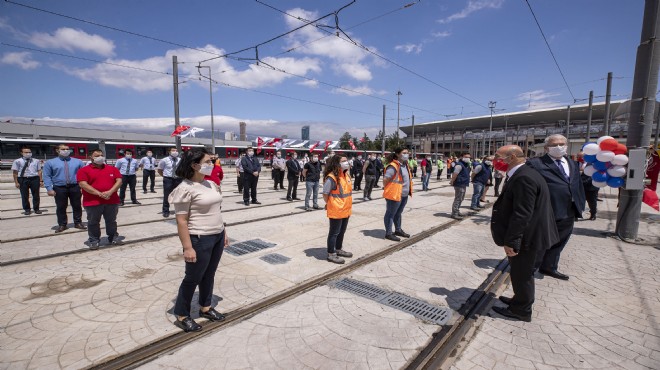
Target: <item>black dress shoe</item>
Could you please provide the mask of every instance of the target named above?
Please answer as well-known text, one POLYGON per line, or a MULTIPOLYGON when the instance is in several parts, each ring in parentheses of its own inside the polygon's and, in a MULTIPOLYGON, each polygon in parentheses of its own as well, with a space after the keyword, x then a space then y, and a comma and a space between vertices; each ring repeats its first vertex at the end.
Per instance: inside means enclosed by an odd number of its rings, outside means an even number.
POLYGON ((85 226, 81 223, 75 223, 74 227, 77 229, 85 230, 88 228, 85 226))
POLYGON ((120 206, 124 206, 124 201, 120 201, 119 205, 120 203, 120 206))
POLYGON ((251 205, 250 204, 249 201, 244 201, 244 205, 247 206, 251 205))
POLYGON ((289 201, 293 201, 293 199, 289 197, 287 197, 286 200, 289 201))
POLYGON ((507 308, 494 306, 492 309, 495 312, 501 315, 506 317, 515 319, 526 322, 532 322, 531 315, 519 315, 513 312, 512 312, 507 308))
POLYGON ((42 214, 42 211, 40 210, 35 210, 34 213, 37 214, 42 214))
POLYGON ((66 230, 67 230, 67 226, 65 225, 60 225, 55 231, 55 233, 60 233, 66 230))
POLYGON ((168 212, 163 212, 162 214, 164 218, 168 218, 170 215, 170 213, 168 212))
POLYGON ((601 202, 604 200, 600 198, 595 199, 600 202, 601 202))
POLYGON ((552 277, 557 279, 564 280, 569 280, 569 276, 561 273, 555 270, 556 271, 551 271, 539 269, 539 272, 544 275, 552 277))
POLYGON ((149 191, 152 193, 158 193, 154 190, 149 191))
POLYGON ((398 242, 402 240, 401 239, 397 237, 393 234, 386 234, 385 239, 386 239, 398 242))
POLYGON ((221 321, 225 320, 226 316, 222 314, 214 309, 215 308, 210 308, 207 312, 199 311, 199 316, 207 319, 211 321, 221 321))
POLYGON ((294 198, 291 199, 295 200, 302 200, 300 198, 294 197, 294 198))
POLYGON ((507 305, 510 305, 512 301, 512 297, 500 296, 499 299, 501 302, 507 305))
POLYGON ((194 332, 202 330, 202 326, 196 323, 192 318, 188 317, 187 317, 182 320, 175 320, 175 325, 184 330, 184 332, 194 332))
POLYGON ((132 204, 141 205, 141 202, 137 201, 132 201, 132 204))
POLYGON ((590 213, 590 217, 589 220, 596 220, 597 216, 596 218, 596 213, 592 213, 591 215, 590 213))
POLYGON ((25 211, 21 214, 26 215, 31 215, 32 212, 28 210, 29 211, 25 211))
POLYGON ((395 231, 394 235, 403 237, 408 238, 410 237, 410 235, 406 233, 402 230, 398 230, 400 231, 395 231))
POLYGON ((263 204, 261 202, 255 200, 255 201, 250 202, 253 204, 263 204))

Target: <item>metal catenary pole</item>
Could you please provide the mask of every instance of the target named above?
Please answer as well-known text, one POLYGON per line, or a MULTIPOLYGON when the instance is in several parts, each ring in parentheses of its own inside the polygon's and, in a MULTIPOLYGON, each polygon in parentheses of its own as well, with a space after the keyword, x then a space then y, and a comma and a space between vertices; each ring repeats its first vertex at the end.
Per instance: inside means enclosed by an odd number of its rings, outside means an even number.
POLYGON ((381 152, 382 156, 384 156, 386 147, 385 128, 386 116, 386 105, 383 105, 382 124, 382 145, 381 152))
POLYGON ((606 99, 605 105, 604 130, 604 135, 609 135, 610 131, 610 119, 611 97, 612 79, 613 73, 609 72, 607 76, 606 99))
MULTIPOLYGON (((658 83, 658 70, 660 66, 660 52, 656 47, 656 33, 659 27, 660 11, 660 0, 646 0, 642 27, 640 44, 637 49, 636 62, 628 125, 628 134, 626 144, 629 149, 647 149, 650 144, 654 113, 656 106, 655 99, 658 83)), ((621 189, 617 217, 616 232, 619 237, 629 240, 634 240, 638 237, 639 222, 643 192, 643 189, 621 189)))
POLYGON ((415 125, 414 113, 412 116, 412 150, 413 158, 414 158, 416 153, 415 136, 415 128, 414 123, 415 125))
MULTIPOLYGON (((178 76, 178 69, 177 56, 172 56, 173 68, 173 80, 174 102, 175 130, 180 126, 179 107, 178 76)), ((181 139, 178 135, 175 138, 176 147, 179 152, 181 152, 181 139)))
POLYGON ((397 93, 397 127, 396 136, 398 139, 399 135, 400 119, 400 97, 402 94, 400 90, 397 93))
POLYGON ((568 154, 570 157, 571 153, 571 149, 570 132, 570 121, 571 107, 572 106, 568 105, 567 110, 566 129, 565 135, 567 140, 567 146, 568 154))
POLYGON ((589 94, 588 119, 587 117, 587 127, 585 135, 585 143, 588 143, 590 139, 590 135, 592 119, 593 107, 593 98, 594 94, 592 89, 589 94))

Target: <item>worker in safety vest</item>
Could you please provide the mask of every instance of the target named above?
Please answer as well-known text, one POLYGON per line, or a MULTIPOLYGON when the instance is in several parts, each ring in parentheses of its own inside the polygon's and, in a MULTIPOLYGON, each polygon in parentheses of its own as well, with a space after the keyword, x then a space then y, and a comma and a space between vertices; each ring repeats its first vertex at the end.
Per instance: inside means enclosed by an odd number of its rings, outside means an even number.
POLYGON ((409 166, 409 149, 397 148, 388 156, 388 164, 385 170, 384 179, 384 189, 383 196, 386 200, 386 211, 384 219, 386 233, 385 238, 394 241, 400 241, 399 236, 407 238, 411 236, 402 230, 402 213, 407 203, 409 196, 412 196, 412 190, 413 186, 412 181, 412 172, 409 166), (392 223, 395 227, 395 232, 392 234, 392 223))
POLYGON ((339 264, 345 263, 344 257, 351 258, 353 254, 342 249, 344 236, 352 210, 352 185, 349 171, 350 167, 348 160, 345 156, 336 155, 327 159, 324 174, 323 196, 326 206, 327 216, 329 219, 329 232, 327 240, 328 261, 339 264))

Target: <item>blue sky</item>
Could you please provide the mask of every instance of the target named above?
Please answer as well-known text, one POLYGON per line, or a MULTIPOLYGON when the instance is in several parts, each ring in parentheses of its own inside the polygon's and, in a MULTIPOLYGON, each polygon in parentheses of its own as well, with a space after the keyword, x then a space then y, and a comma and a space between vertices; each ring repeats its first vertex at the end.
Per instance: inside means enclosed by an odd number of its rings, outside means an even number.
MULTIPOLYGON (((487 114, 488 101, 497 101, 497 108, 515 111, 567 104, 573 101, 560 76, 524 0, 358 0, 338 14, 339 26, 356 42, 408 69, 407 71, 334 36, 318 39, 326 34, 318 28, 309 26, 259 48, 259 59, 290 74, 226 58, 209 61, 216 81, 235 86, 214 85, 214 110, 217 130, 238 131, 238 121, 248 121, 248 133, 261 135, 299 137, 301 125, 312 124, 312 140, 336 139, 346 130, 357 136, 366 131, 372 138, 381 126, 382 105, 387 104, 387 133, 396 130, 397 91, 401 90, 401 125, 409 124, 413 113, 418 123, 455 117, 487 114), (404 8, 366 23, 359 24, 399 8, 404 8), (451 94, 442 86, 467 98, 451 94)), ((182 122, 199 127, 210 127, 208 81, 198 81, 196 65, 201 60, 250 47, 304 24, 300 21, 251 0, 185 1, 133 1, 127 0, 92 2, 80 0, 58 1, 17 0, 17 2, 184 45, 198 50, 163 43, 40 12, 0 1, 0 42, 30 48, 163 72, 172 72, 171 55, 177 55, 181 63, 180 108, 182 122)), ((173 122, 172 76, 80 60, 0 45, 0 70, 4 83, 0 93, 0 116, 18 122, 33 119, 38 123, 124 129, 139 128, 166 133, 173 122)), ((636 50, 639 42, 644 1, 640 0, 530 0, 576 99, 584 99, 592 88, 597 96, 604 96, 606 72, 614 72, 613 99, 625 99, 631 92, 636 50)), ((310 20, 337 10, 350 0, 263 0, 282 11, 310 20)), ((254 49, 235 55, 254 59, 254 49)), ((333 27, 336 19, 332 16, 320 22, 333 27)))

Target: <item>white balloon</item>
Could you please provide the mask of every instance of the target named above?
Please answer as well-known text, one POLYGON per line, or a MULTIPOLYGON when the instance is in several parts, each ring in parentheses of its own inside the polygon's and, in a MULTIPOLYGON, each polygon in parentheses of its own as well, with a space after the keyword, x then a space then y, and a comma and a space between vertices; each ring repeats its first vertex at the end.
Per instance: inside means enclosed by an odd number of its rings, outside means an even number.
POLYGON ((599 138, 598 138, 597 142, 598 146, 602 141, 609 139, 613 139, 613 137, 609 136, 603 136, 599 138))
POLYGON ((615 156, 611 161, 613 165, 622 166, 626 166, 624 165, 628 164, 629 159, 627 155, 623 154, 617 154, 619 155, 615 155, 615 156))
POLYGON ((610 162, 615 157, 615 153, 611 151, 601 151, 596 154, 596 159, 601 162, 610 162))
POLYGON ((591 143, 584 146, 583 151, 585 155, 596 155, 600 150, 599 144, 591 143))
POLYGON ((597 171, 593 166, 589 165, 585 167, 583 171, 584 174, 591 177, 597 171))
POLYGON ((626 168, 623 166, 615 166, 608 169, 607 172, 611 177, 623 177, 626 173, 626 168))
POLYGON ((607 185, 607 183, 606 182, 602 182, 594 181, 592 180, 593 187, 594 186, 600 188, 606 187, 607 185))

